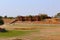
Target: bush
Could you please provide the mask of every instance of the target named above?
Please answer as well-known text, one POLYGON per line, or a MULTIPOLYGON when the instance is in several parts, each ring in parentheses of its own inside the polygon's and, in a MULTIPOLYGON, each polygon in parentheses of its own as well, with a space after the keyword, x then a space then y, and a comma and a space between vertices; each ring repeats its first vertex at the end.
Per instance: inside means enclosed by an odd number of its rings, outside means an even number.
POLYGON ((3 25, 4 23, 4 22, 1 18, 0 20, 0 25, 3 25))
POLYGON ((43 20, 47 18, 49 16, 46 14, 39 14, 41 20, 43 20))
POLYGON ((60 13, 58 13, 53 17, 57 18, 60 18, 60 13))
POLYGON ((7 16, 4 16, 4 18, 7 18, 7 16))
POLYGON ((0 25, 3 25, 4 23, 5 22, 1 19, 4 17, 0 16, 0 25))
POLYGON ((3 28, 0 28, 0 32, 7 32, 7 30, 3 28))

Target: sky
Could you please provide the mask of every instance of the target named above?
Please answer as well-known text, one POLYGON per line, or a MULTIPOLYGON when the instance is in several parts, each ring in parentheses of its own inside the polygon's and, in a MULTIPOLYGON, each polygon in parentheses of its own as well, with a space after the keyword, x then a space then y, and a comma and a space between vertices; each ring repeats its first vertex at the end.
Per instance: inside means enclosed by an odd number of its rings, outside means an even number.
POLYGON ((0 0, 0 16, 13 16, 14 17, 20 15, 20 16, 33 15, 37 15, 42 13, 43 14, 48 14, 49 16, 53 16, 60 12, 60 0, 0 0))

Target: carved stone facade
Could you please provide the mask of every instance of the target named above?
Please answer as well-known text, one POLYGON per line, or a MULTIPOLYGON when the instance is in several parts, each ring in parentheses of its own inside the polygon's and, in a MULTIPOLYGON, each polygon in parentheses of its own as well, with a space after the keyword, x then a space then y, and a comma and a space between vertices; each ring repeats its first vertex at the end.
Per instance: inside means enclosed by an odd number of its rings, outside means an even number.
POLYGON ((40 16, 31 16, 33 17, 27 16, 19 16, 18 15, 17 20, 22 21, 40 21, 40 16))
MULTIPOLYGON (((15 17, 17 18, 12 22, 9 24, 15 23, 17 21, 22 21, 20 22, 29 21, 33 22, 36 21, 41 21, 41 17, 39 16, 17 16, 19 17, 15 17)), ((51 19, 51 17, 46 17, 46 19, 51 19)))

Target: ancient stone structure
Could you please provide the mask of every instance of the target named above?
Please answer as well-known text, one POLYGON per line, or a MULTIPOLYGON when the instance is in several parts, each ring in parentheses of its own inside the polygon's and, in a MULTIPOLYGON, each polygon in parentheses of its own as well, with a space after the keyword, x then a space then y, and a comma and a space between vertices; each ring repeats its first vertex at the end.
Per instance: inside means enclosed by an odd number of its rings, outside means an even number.
POLYGON ((17 20, 22 21, 40 21, 40 17, 38 16, 31 16, 33 17, 27 16, 19 16, 18 15, 17 20))
MULTIPOLYGON (((12 22, 10 23, 15 23, 17 21, 22 21, 20 22, 29 21, 33 22, 36 21, 41 21, 41 17, 38 15, 34 16, 20 16, 16 17, 16 19, 12 22)), ((51 19, 51 17, 46 17, 47 19, 51 19)))

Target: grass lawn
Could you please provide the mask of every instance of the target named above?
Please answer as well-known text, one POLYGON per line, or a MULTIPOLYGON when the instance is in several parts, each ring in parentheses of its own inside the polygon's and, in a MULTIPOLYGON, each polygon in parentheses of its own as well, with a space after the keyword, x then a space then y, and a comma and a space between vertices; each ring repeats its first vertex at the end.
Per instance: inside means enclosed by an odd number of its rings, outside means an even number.
POLYGON ((30 30, 32 31, 21 31, 11 30, 11 31, 3 33, 0 32, 0 38, 3 37, 12 37, 19 36, 23 36, 32 32, 34 31, 30 30))

